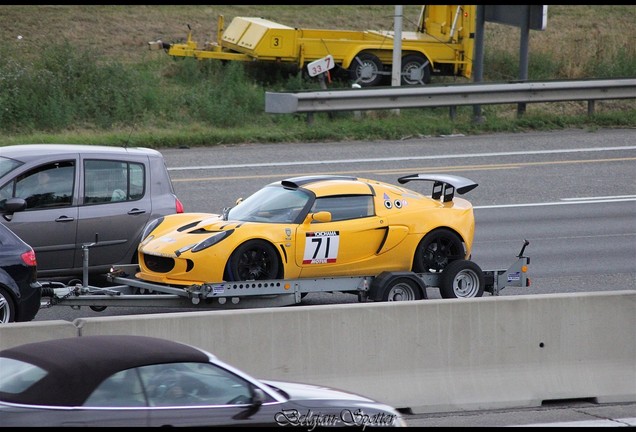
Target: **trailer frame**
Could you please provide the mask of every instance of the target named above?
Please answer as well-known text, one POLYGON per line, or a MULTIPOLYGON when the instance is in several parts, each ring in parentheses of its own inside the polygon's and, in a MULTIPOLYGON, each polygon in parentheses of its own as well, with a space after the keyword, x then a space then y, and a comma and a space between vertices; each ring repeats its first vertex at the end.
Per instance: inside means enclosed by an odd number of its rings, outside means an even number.
MULTIPOLYGON (((92 286, 88 284, 88 273, 84 272, 84 281, 73 284, 51 281, 38 282, 42 292, 41 308, 62 305, 74 307, 88 306, 95 311, 102 311, 108 306, 139 307, 177 307, 211 309, 238 309, 260 307, 275 307, 299 304, 306 294, 322 292, 332 293, 340 292, 358 295, 358 302, 377 301, 405 301, 427 299, 426 288, 439 288, 444 298, 466 298, 481 297, 485 291, 496 297, 507 286, 522 287, 531 285, 527 273, 530 258, 524 255, 529 240, 524 240, 524 244, 512 265, 505 269, 483 270, 471 260, 458 260, 459 264, 453 266, 452 275, 447 272, 416 273, 408 271, 383 272, 376 276, 363 276, 258 280, 197 284, 186 286, 173 286, 143 281, 134 276, 139 266, 135 264, 113 266, 106 276, 107 281, 114 285, 105 287, 92 286), (462 293, 470 293, 470 296, 462 297, 462 293)), ((84 246, 84 262, 88 263, 89 248, 93 243, 84 246)))

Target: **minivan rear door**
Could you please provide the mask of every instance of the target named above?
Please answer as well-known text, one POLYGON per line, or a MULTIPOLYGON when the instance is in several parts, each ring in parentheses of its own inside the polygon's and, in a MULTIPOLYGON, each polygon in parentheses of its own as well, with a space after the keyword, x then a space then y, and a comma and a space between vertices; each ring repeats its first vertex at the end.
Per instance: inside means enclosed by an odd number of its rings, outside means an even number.
MULTIPOLYGON (((152 206, 150 196, 150 174, 147 157, 122 156, 114 159, 105 155, 103 160, 94 156, 82 158, 83 175, 80 181, 82 198, 79 210, 79 220, 77 234, 78 247, 84 244, 92 244, 89 248, 89 263, 91 267, 130 263, 135 255, 140 233, 152 213, 152 206)), ((82 267, 84 254, 80 253, 75 256, 75 267, 82 267)))

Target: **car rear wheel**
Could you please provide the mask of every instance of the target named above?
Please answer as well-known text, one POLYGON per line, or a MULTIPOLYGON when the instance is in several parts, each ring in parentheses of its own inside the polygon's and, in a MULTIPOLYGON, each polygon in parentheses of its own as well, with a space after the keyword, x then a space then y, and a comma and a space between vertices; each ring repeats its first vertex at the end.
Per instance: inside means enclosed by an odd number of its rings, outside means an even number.
POLYGON ((16 317, 16 311, 14 302, 8 291, 4 287, 0 286, 0 324, 14 322, 16 317))
POLYGON ((481 297, 484 291, 485 283, 483 272, 479 266, 475 262, 466 260, 458 260, 450 263, 444 270, 442 274, 442 279, 440 289, 440 293, 443 298, 468 298, 481 297))
POLYGON ((276 279, 279 275, 279 262, 276 250, 269 242, 262 240, 251 240, 238 247, 232 254, 227 265, 227 281, 261 280, 276 279))
POLYGON ((465 258, 465 251, 462 240, 455 232, 442 228, 434 231, 426 235, 417 247, 414 258, 413 269, 416 273, 439 272, 443 270, 447 265, 453 261, 465 258))

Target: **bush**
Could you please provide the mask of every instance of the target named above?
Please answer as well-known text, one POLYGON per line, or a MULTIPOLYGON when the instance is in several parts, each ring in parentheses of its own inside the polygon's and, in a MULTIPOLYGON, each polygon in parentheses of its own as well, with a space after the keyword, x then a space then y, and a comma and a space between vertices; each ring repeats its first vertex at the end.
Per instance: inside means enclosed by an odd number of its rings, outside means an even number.
MULTIPOLYGON (((479 127, 471 122, 470 107, 458 110, 457 119, 450 121, 447 109, 402 110, 400 117, 387 112, 375 112, 359 117, 347 112, 317 114, 310 128, 304 115, 271 115, 264 112, 265 91, 299 91, 321 89, 320 82, 292 66, 270 63, 185 59, 175 60, 168 56, 143 63, 122 63, 102 57, 97 51, 80 49, 66 41, 44 47, 35 61, 20 58, 18 50, 0 47, 0 130, 6 135, 25 135, 45 132, 52 134, 93 131, 93 136, 83 140, 105 144, 109 142, 120 143, 125 130, 127 139, 148 146, 204 145, 211 143, 357 139, 399 139, 406 136, 465 132, 539 129, 571 126, 563 119, 550 119, 528 116, 520 121, 498 118, 498 113, 507 108, 488 106, 488 121, 479 127)), ((633 46, 623 45, 590 57, 576 58, 542 50, 530 54, 528 80, 571 79, 573 74, 606 78, 631 76, 636 68, 636 57, 633 46)), ((519 79, 519 59, 505 50, 486 50, 484 81, 500 82, 519 79)), ((634 125, 636 113, 630 108, 619 111, 620 117, 613 120, 621 126, 634 125)), ((350 88, 347 76, 334 71, 328 88, 350 88)), ((601 121, 604 126, 612 123, 612 114, 605 114, 601 121)), ((49 141, 60 141, 58 137, 50 136, 49 141)), ((578 123, 591 121, 583 116, 578 123)))

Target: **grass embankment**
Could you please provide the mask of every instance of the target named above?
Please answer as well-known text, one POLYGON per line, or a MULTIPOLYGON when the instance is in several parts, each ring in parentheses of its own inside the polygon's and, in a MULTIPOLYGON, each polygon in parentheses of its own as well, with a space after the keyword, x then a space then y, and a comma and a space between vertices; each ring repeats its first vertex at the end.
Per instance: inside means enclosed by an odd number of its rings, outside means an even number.
MULTIPOLYGON (((319 89, 318 83, 288 68, 259 63, 176 60, 159 51, 149 51, 146 42, 157 39, 172 42, 183 40, 189 23, 198 42, 215 39, 217 14, 224 14, 226 26, 233 16, 261 16, 297 28, 392 29, 394 6, 222 6, 71 6, 0 6, 0 117, 1 145, 40 142, 58 142, 159 147, 194 146, 255 142, 289 142, 398 139, 422 136, 463 133, 515 132, 569 128, 636 127, 636 103, 633 99, 597 102, 594 116, 588 118, 586 102, 529 104, 523 117, 517 118, 516 105, 482 106, 484 123, 474 123, 472 107, 458 107, 456 119, 450 120, 448 108, 401 110, 397 116, 390 111, 373 111, 357 119, 351 112, 315 115, 313 124, 308 127, 305 115, 275 115, 264 113, 265 92, 319 89)), ((636 6, 550 6, 546 31, 530 31, 529 80, 576 79, 634 77, 636 69, 636 6)), ((486 22, 484 81, 502 82, 518 79, 519 28, 486 22)), ((404 29, 416 28, 419 6, 404 6, 404 29)), ((331 87, 348 87, 347 81, 335 81, 331 87)), ((446 83, 449 79, 434 77, 433 83, 446 83)), ((450 82, 468 83, 462 78, 450 82)))

